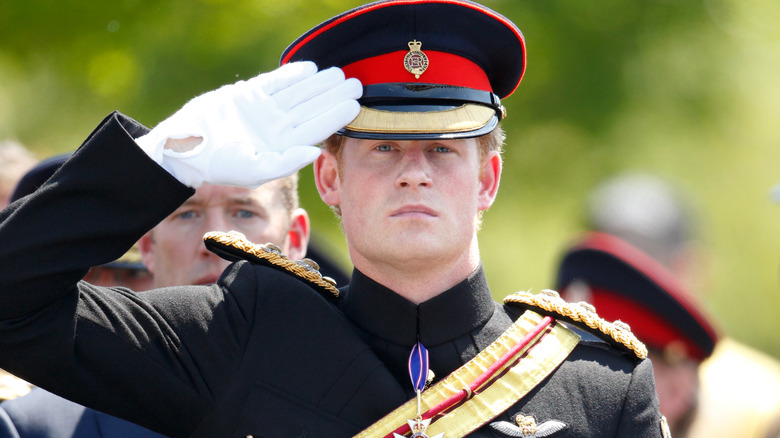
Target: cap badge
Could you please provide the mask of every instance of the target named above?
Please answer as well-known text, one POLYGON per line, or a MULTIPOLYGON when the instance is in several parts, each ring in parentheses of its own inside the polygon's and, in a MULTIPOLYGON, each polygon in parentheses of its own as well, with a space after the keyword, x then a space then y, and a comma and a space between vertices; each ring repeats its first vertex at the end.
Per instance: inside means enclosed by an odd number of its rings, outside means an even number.
POLYGON ((420 50, 422 43, 416 40, 413 40, 408 43, 410 50, 404 57, 404 66, 409 73, 414 74, 417 79, 423 74, 428 67, 429 63, 427 55, 420 50))

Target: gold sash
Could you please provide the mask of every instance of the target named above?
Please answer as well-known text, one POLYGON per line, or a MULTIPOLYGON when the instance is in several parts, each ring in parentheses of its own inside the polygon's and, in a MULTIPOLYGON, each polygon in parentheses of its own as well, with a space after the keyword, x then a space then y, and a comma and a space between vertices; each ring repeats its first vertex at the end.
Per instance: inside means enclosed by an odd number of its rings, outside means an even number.
MULTIPOLYGON (((551 326, 539 334, 513 357, 495 376, 473 392, 473 396, 434 417, 426 432, 429 437, 445 432, 444 438, 455 438, 465 436, 483 425, 513 405, 534 388, 563 362, 579 342, 579 336, 559 323, 554 322, 551 326)), ((422 392, 421 412, 425 412, 456 394, 463 391, 488 368, 516 345, 542 321, 543 316, 527 310, 513 325, 488 347, 467 363, 439 382, 422 392)), ((377 438, 391 436, 395 430, 417 416, 417 403, 416 398, 407 402, 360 433, 355 438, 377 438)))

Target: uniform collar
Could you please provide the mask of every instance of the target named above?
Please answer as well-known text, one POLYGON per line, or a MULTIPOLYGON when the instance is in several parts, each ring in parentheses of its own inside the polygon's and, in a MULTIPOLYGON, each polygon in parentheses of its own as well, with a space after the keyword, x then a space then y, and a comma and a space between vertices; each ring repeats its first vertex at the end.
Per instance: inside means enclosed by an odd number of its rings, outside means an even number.
POLYGON ((417 341, 418 323, 420 338, 423 344, 430 348, 441 343, 453 340, 485 324, 493 314, 495 306, 481 264, 470 276, 452 288, 423 303, 416 305, 371 279, 355 269, 349 286, 341 302, 341 307, 345 314, 358 326, 373 336, 385 339, 389 342, 405 346, 411 346, 417 341))

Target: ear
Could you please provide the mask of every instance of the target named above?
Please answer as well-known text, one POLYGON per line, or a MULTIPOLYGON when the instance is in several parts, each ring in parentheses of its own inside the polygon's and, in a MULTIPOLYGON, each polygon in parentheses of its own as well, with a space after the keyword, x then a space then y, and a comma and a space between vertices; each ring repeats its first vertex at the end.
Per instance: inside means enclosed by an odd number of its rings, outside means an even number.
POLYGON ((335 206, 340 204, 340 183, 338 171, 338 163, 336 157, 327 150, 323 150, 321 154, 313 164, 315 182, 317 189, 322 200, 328 205, 335 206))
POLYGON ((152 235, 152 231, 149 231, 145 234, 138 240, 137 244, 143 263, 151 274, 154 274, 154 255, 153 250, 154 244, 154 240, 152 235))
POLYGON ((482 170, 480 181, 480 188, 478 202, 479 211, 487 210, 492 204, 496 198, 499 185, 502 168, 502 160, 500 154, 496 151, 490 151, 486 157, 482 170))
POLYGON ((287 239, 289 247, 286 252, 287 256, 293 260, 299 260, 305 257, 310 235, 310 221, 307 213, 304 209, 299 208, 293 211, 291 225, 288 234, 287 239))

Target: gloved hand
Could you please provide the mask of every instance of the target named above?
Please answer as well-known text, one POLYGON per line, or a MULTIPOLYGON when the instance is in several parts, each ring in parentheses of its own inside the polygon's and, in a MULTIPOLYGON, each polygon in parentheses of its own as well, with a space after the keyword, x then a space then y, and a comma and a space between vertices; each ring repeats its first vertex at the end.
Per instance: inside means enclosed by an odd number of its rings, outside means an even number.
POLYGON ((320 149, 314 146, 353 120, 360 110, 356 99, 362 95, 362 86, 357 79, 345 80, 343 72, 336 67, 318 72, 315 64, 311 62, 288 63, 274 71, 206 93, 191 100, 174 114, 136 141, 148 155, 186 186, 197 188, 204 182, 254 188, 268 181, 289 175, 312 162, 319 156, 320 149), (184 139, 189 137, 199 137, 203 140, 191 150, 179 152, 164 147, 168 139, 184 139))

